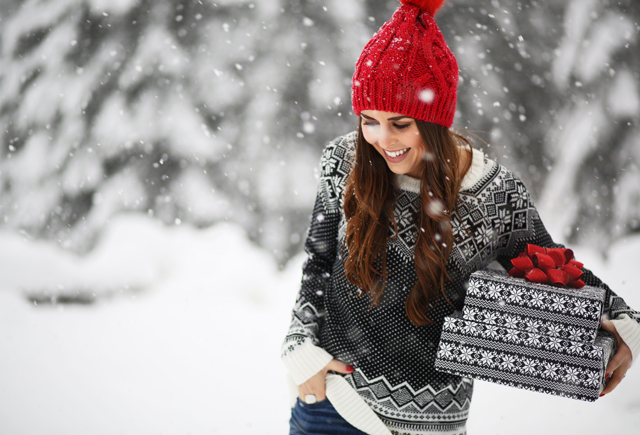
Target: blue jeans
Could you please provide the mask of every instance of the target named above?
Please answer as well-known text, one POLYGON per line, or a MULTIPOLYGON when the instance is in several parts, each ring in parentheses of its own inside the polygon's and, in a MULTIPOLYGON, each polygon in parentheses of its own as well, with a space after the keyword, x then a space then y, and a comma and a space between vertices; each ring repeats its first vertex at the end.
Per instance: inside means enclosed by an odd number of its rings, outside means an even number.
POLYGON ((296 403, 292 411, 290 422, 290 435, 367 435, 353 426, 340 416, 328 399, 325 399, 313 404, 307 404, 298 397, 296 403))

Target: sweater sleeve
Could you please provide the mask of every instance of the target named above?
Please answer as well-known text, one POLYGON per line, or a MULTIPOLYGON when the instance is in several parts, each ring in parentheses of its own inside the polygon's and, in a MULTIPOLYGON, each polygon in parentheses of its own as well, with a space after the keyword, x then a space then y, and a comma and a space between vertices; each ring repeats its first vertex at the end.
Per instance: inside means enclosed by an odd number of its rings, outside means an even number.
POLYGON ((352 134, 335 140, 325 148, 321 161, 321 174, 313 213, 305 244, 307 259, 304 263, 302 281, 292 313, 292 317, 289 329, 282 346, 282 359, 296 384, 300 385, 327 365, 334 357, 320 347, 319 333, 325 314, 325 299, 330 288, 333 268, 340 246, 338 240, 341 220, 342 198, 345 180, 349 173, 350 161, 349 145, 352 141, 352 134))
MULTIPOLYGON (((562 248, 566 246, 555 243, 545 227, 523 182, 514 176, 514 180, 517 186, 516 191, 521 195, 517 198, 522 200, 524 211, 513 213, 514 219, 512 223, 512 229, 524 225, 530 227, 526 237, 521 237, 500 254, 497 259, 507 271, 513 267, 509 261, 525 250, 527 244, 531 243, 543 247, 553 248, 555 247, 562 248), (519 216, 520 222, 515 221, 519 216), (521 219, 526 215, 527 219, 521 219)), ((591 270, 584 268, 582 280, 588 285, 605 289, 604 315, 612 320, 618 332, 623 340, 631 349, 634 361, 640 357, 640 312, 631 309, 620 296, 613 292, 609 286, 601 281, 591 270)))

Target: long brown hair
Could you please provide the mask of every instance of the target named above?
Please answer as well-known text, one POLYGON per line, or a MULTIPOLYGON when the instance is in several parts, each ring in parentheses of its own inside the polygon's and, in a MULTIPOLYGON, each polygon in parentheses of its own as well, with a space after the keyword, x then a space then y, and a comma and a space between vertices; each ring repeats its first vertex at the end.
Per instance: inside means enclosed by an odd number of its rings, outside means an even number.
MULTIPOLYGON (((465 137, 445 127, 436 124, 415 120, 419 132, 426 147, 425 164, 422 172, 420 194, 422 207, 420 211, 415 249, 415 268, 418 280, 406 300, 405 307, 409 319, 416 327, 433 323, 427 316, 427 312, 442 295, 448 300, 444 292, 444 284, 449 278, 446 269, 446 263, 453 245, 453 237, 450 221, 451 212, 456 208, 456 202, 463 176, 471 165, 471 158, 467 159, 465 166, 461 172, 458 145, 470 146, 470 141, 465 137)), ((348 251, 344 263, 347 279, 370 295, 374 307, 380 303, 387 276, 386 259, 386 249, 391 223, 397 238, 397 225, 394 213, 396 191, 391 172, 385 160, 372 145, 365 140, 359 123, 354 166, 347 180, 344 204, 344 211, 347 222, 345 245, 348 251)))

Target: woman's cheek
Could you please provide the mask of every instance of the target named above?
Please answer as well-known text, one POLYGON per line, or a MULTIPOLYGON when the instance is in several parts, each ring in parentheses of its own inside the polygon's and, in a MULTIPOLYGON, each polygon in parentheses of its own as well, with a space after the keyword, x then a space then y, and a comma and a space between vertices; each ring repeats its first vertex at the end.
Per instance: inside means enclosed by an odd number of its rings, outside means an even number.
POLYGON ((374 145, 373 144, 377 143, 378 139, 379 130, 379 126, 371 126, 363 125, 362 127, 364 139, 370 144, 374 145))

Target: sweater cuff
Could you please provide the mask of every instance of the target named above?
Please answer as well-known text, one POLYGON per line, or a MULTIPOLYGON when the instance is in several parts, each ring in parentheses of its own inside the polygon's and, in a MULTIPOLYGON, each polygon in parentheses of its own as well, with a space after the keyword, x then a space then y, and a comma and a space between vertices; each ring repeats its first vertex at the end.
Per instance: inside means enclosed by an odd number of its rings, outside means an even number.
POLYGON ((640 357, 640 324, 632 318, 625 314, 621 314, 617 319, 611 321, 613 322, 617 332, 630 349, 632 353, 632 360, 635 361, 640 357))
POLYGON ((313 344, 311 339, 307 338, 302 345, 281 359, 289 371, 296 385, 300 385, 319 372, 333 359, 333 356, 321 348, 313 344))

